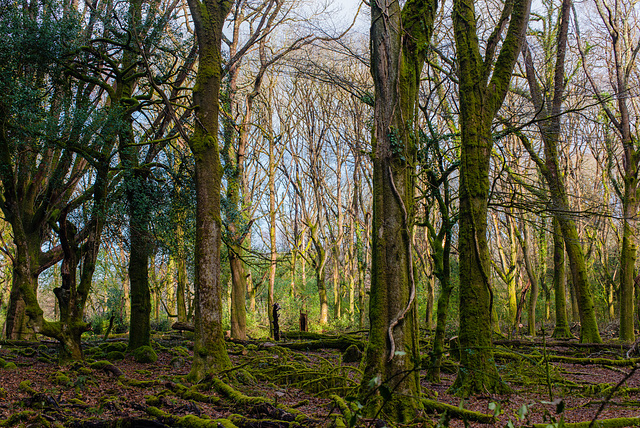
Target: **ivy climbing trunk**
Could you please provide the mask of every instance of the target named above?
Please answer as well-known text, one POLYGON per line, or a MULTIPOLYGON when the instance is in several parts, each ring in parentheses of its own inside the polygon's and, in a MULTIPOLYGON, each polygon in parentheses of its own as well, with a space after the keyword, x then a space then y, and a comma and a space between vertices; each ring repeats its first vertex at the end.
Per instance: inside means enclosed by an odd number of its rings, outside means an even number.
POLYGON ((195 279, 195 328, 194 357, 189 378, 193 380, 201 380, 209 373, 228 368, 231 364, 225 348, 222 321, 222 288, 220 258, 221 236, 222 230, 220 210, 220 198, 222 171, 219 154, 218 132, 219 128, 219 93, 221 81, 221 41, 223 25, 232 5, 233 1, 201 0, 187 0, 193 18, 200 55, 196 81, 193 91, 193 99, 196 116, 194 130, 189 142, 190 147, 195 159, 195 172, 197 208, 196 212, 195 279))
POLYGON ((493 120, 506 95, 514 66, 522 45, 529 16, 530 0, 512 0, 505 3, 499 22, 484 48, 485 58, 481 56, 476 24, 477 15, 473 0, 453 0, 453 22, 458 62, 457 70, 459 85, 461 144, 459 211, 460 302, 459 306, 460 322, 459 338, 461 354, 461 362, 457 377, 451 389, 463 397, 478 392, 504 392, 507 388, 498 374, 492 352, 492 326, 493 294, 490 281, 490 258, 487 240, 487 208, 489 189, 489 174, 490 160, 493 143, 491 131, 493 120), (502 41, 498 57, 494 58, 499 45, 502 41), (502 36, 508 19, 506 34, 502 36))
POLYGON ((415 124, 420 77, 431 35, 437 3, 433 1, 408 0, 401 9, 398 0, 371 1, 371 70, 375 86, 374 127, 372 144, 373 174, 373 211, 369 341, 365 353, 361 395, 368 413, 375 416, 380 411, 392 420, 405 423, 413 420, 421 407, 419 373, 414 366, 419 360, 418 337, 418 317, 415 298, 416 288, 412 255, 412 232, 413 228, 415 164, 416 155, 415 124))
MULTIPOLYGON (((120 146, 119 151, 124 169, 124 185, 128 208, 129 222, 130 255, 129 259, 128 274, 130 289, 130 327, 128 348, 131 350, 150 345, 150 329, 151 297, 149 279, 149 271, 150 241, 149 222, 151 214, 151 202, 148 196, 148 181, 149 171, 140 165, 140 148, 135 143, 132 114, 126 114, 127 107, 122 100, 123 122, 119 136, 120 146)), ((116 86, 117 99, 131 100, 137 80, 126 75, 133 75, 133 65, 138 60, 137 55, 130 49, 124 50, 122 67, 125 71, 116 86)), ((134 0, 129 3, 131 29, 135 27, 140 21, 141 9, 141 0, 134 0)))

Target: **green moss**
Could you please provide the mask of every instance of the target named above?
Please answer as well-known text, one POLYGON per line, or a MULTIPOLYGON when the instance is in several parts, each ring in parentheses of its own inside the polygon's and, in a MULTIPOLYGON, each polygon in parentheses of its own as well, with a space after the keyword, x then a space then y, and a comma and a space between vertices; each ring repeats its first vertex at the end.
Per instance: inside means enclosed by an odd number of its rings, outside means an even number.
POLYGON ((256 383, 256 379, 255 378, 251 373, 246 370, 242 369, 239 369, 235 374, 235 380, 241 384, 246 385, 252 385, 256 383))
POLYGON ((186 362, 184 358, 180 357, 177 356, 177 357, 172 358, 169 365, 175 369, 179 369, 185 366, 186 364, 186 362))
POLYGON ((134 379, 124 379, 124 383, 130 386, 146 388, 147 387, 155 386, 160 384, 162 382, 159 380, 155 380, 141 381, 134 379))
POLYGON ((70 384, 71 383, 71 379, 64 373, 60 372, 56 372, 50 376, 50 381, 55 384, 65 386, 70 384))
POLYGON ((92 374, 92 370, 86 367, 81 367, 77 369, 77 373, 81 375, 88 375, 92 374))
POLYGON ((101 354, 103 354, 103 350, 99 347, 95 346, 90 348, 85 351, 85 355, 89 356, 93 356, 101 354))
MULTIPOLYGON (((28 410, 22 412, 16 413, 12 415, 7 419, 1 422, 0 421, 0 426, 4 427, 8 427, 15 426, 24 421, 31 420, 37 416, 37 412, 32 410, 28 410)), ((48 423, 47 421, 47 425, 49 425, 48 423)))
POLYGON ((0 399, 5 399, 7 396, 7 392, 5 388, 0 388, 0 399))
POLYGON ((161 401, 160 398, 154 395, 148 395, 150 396, 145 396, 145 401, 148 406, 157 406, 161 405, 161 401))
POLYGON ((108 353, 116 351, 121 352, 125 352, 127 348, 127 344, 123 342, 111 342, 113 343, 109 343, 101 345, 100 348, 102 349, 107 353, 108 353))
MULTIPOLYGON (((593 425, 593 426, 601 428, 618 428, 634 426, 640 426, 640 418, 636 417, 630 417, 628 418, 619 418, 596 420, 594 424, 592 421, 588 421, 575 423, 563 423, 562 426, 566 428, 588 428, 593 425)), ((533 424, 532 427, 535 428, 546 428, 550 424, 533 424)))
POLYGON ((181 346, 174 347, 171 351, 172 354, 184 357, 188 357, 190 356, 189 351, 185 348, 181 346))
POLYGON ((20 383, 18 389, 21 391, 31 394, 36 394, 36 392, 31 386, 31 380, 26 380, 21 382, 20 383))
POLYGON ((157 355, 151 346, 141 346, 133 351, 132 353, 135 360, 140 363, 153 363, 157 361, 158 357, 157 355))
POLYGON ((0 368, 5 368, 5 367, 7 364, 6 360, 5 360, 1 358, 0 359, 0 368))
POLYGON ((104 369, 104 368, 112 365, 112 363, 108 361, 104 360, 100 360, 92 363, 89 366, 91 369, 98 370, 104 369))
POLYGON ((347 363, 360 362, 362 358, 362 352, 357 345, 350 345, 344 352, 342 355, 342 362, 347 363))
POLYGON ((89 407, 89 405, 85 402, 79 399, 75 398, 71 398, 66 401, 69 403, 69 404, 81 407, 89 407))
POLYGON ((219 419, 213 420, 201 418, 194 415, 189 415, 182 417, 175 417, 154 406, 148 406, 146 410, 149 415, 161 419, 167 419, 171 418, 175 420, 176 425, 186 428, 211 428, 215 427, 232 428, 239 428, 228 419, 219 419))
POLYGON ((107 353, 106 357, 107 359, 112 361, 117 360, 121 360, 125 359, 125 355, 123 352, 117 351, 112 351, 108 353, 107 353))
POLYGON ((8 362, 3 368, 6 370, 10 370, 17 369, 17 365, 15 363, 11 362, 8 362))

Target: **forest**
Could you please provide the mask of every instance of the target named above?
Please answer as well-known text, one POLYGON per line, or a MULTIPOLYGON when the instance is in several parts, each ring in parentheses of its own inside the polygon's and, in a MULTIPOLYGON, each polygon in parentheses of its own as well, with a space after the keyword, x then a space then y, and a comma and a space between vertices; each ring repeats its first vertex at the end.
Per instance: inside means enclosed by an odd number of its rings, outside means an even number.
POLYGON ((484 426, 554 428, 640 426, 640 276, 637 265, 640 194, 640 10, 634 0, 370 0, 338 2, 315 0, 0 0, 0 322, 0 426, 51 427, 450 427, 484 426))

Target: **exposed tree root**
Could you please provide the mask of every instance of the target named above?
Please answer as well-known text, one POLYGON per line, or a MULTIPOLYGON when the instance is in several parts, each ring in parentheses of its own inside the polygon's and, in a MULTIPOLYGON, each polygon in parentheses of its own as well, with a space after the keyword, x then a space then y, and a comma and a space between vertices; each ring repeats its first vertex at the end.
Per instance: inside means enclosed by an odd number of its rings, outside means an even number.
POLYGON ((486 424, 491 424, 495 423, 495 419, 493 415, 486 414, 469 410, 462 409, 458 407, 428 399, 421 399, 422 403, 427 414, 435 414, 433 413, 442 414, 446 413, 451 417, 468 421, 486 424))
MULTIPOLYGON (((633 417, 629 418, 617 418, 600 420, 594 421, 596 422, 589 421, 574 423, 569 423, 565 422, 561 425, 565 428, 588 428, 592 427, 597 428, 616 428, 636 426, 640 426, 640 417, 633 417)), ((533 428, 545 428, 549 426, 546 422, 541 424, 534 424, 529 427, 533 428)))
POLYGON ((601 365, 606 366, 619 367, 634 366, 640 363, 640 358, 626 359, 621 359, 617 360, 602 358, 580 358, 568 357, 553 355, 549 355, 548 360, 553 362, 557 362, 581 365, 601 365))
POLYGON ((178 426, 186 428, 217 428, 221 427, 226 428, 240 428, 228 419, 216 419, 214 420, 201 418, 194 415, 189 415, 178 417, 173 415, 153 406, 149 406, 146 410, 148 414, 158 419, 169 426, 178 426))
POLYGON ((65 423, 65 426, 72 428, 170 428, 169 426, 163 423, 149 419, 139 418, 123 418, 110 421, 94 420, 85 420, 69 421, 65 423))

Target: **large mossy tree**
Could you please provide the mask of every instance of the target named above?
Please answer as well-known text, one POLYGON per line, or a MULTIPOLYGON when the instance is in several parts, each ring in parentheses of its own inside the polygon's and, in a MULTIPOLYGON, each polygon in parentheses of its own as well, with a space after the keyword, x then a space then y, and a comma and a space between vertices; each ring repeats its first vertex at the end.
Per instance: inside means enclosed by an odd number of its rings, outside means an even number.
POLYGON ((487 238, 487 213, 489 193, 489 171, 493 144, 492 127, 493 121, 507 93, 514 66, 520 52, 527 26, 531 0, 506 0, 499 20, 482 51, 478 35, 477 21, 479 17, 473 0, 454 0, 453 11, 454 34, 457 52, 457 73, 459 88, 461 141, 459 239, 460 279, 460 302, 459 309, 460 325, 459 338, 461 362, 457 377, 451 389, 463 397, 478 392, 502 392, 507 388, 498 374, 492 351, 492 308, 494 300, 491 284, 490 256, 487 238))
POLYGON ((224 342, 222 319, 222 284, 220 259, 222 231, 221 212, 221 182, 223 173, 220 160, 218 135, 219 129, 219 97, 222 74, 221 42, 223 25, 234 1, 200 0, 188 0, 189 7, 195 27, 199 53, 199 59, 195 85, 193 89, 193 100, 196 117, 194 132, 188 142, 195 159, 195 173, 197 206, 196 211, 195 282, 195 335, 193 363, 189 377, 194 380, 201 380, 210 372, 227 368, 231 365, 224 342))
POLYGON ((371 1, 371 70, 375 86, 374 125, 372 146, 373 170, 373 230, 369 341, 366 351, 361 393, 369 413, 376 414, 381 411, 389 418, 401 422, 408 422, 414 419, 421 406, 418 367, 419 358, 417 317, 412 249, 412 233, 414 213, 414 184, 415 178, 417 101, 421 74, 432 31, 437 2, 429 0, 408 0, 402 8, 397 0, 371 1))

